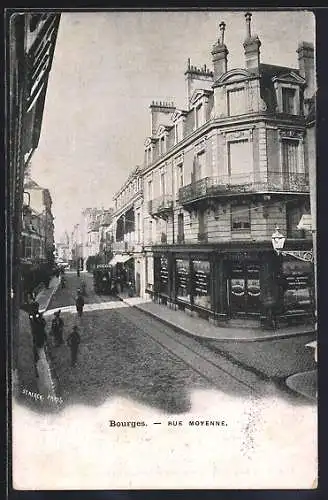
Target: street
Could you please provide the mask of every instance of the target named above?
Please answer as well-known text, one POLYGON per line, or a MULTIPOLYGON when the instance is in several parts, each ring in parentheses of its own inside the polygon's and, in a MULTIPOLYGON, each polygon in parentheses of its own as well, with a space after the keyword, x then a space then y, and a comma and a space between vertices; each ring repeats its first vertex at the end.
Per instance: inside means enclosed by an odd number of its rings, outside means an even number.
MULTIPOLYGON (((286 367, 286 360, 295 349, 295 342, 300 351, 304 339, 280 340, 285 350, 285 356, 281 356, 281 352, 276 344, 272 350, 271 342, 268 349, 269 360, 263 370, 263 356, 258 355, 259 348, 265 351, 265 343, 225 346, 226 352, 216 352, 211 346, 192 338, 188 338, 140 311, 110 296, 98 295, 94 292, 92 274, 82 273, 80 278, 73 272, 67 272, 66 277, 66 287, 58 289, 49 306, 51 311, 63 308, 62 316, 65 324, 64 337, 67 338, 74 325, 78 325, 81 337, 77 367, 70 367, 70 351, 66 344, 51 349, 55 372, 59 380, 59 385, 64 405, 76 403, 91 405, 99 405, 110 396, 121 395, 168 413, 184 413, 191 409, 190 393, 195 389, 217 389, 231 395, 244 397, 269 395, 278 390, 267 375, 274 359, 276 367, 280 367, 279 376, 288 376, 291 372, 286 367), (85 299, 86 309, 81 320, 76 316, 74 303, 76 292, 80 286, 82 278, 87 283, 87 293, 85 299), (259 367, 262 371, 254 369, 254 360, 260 358, 259 367), (64 312, 67 306, 73 306, 70 312, 64 312), (231 350, 233 357, 226 354, 231 350), (272 352, 277 353, 274 358, 272 352), (91 307, 95 309, 87 311, 91 307)), ((286 386, 279 388, 281 397, 304 403, 303 398, 289 394, 286 386)), ((305 353, 305 366, 311 366, 311 353, 305 353)), ((52 311, 47 317, 48 332, 52 317, 52 311)))

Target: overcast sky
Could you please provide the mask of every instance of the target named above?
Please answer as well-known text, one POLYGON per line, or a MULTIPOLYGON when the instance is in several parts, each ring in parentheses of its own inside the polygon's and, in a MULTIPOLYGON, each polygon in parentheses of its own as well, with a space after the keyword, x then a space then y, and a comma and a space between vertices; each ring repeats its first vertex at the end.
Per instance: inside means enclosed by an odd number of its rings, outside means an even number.
MULTIPOLYGON (((40 142, 32 160, 32 176, 40 184, 51 191, 57 239, 65 229, 71 230, 83 208, 94 206, 111 207, 113 194, 121 187, 131 169, 143 162, 144 140, 150 133, 150 104, 152 100, 173 100, 178 107, 185 107, 186 99, 184 74, 189 56, 193 65, 212 67, 211 50, 218 37, 218 25, 222 19, 226 24, 225 42, 229 50, 228 69, 244 66, 243 42, 246 34, 244 11, 148 12, 88 12, 62 13, 54 59, 49 81, 40 142)), ((297 67, 297 46, 300 41, 314 42, 315 22, 313 13, 302 11, 286 12, 253 12, 252 32, 257 33, 261 41, 261 62, 297 67)))

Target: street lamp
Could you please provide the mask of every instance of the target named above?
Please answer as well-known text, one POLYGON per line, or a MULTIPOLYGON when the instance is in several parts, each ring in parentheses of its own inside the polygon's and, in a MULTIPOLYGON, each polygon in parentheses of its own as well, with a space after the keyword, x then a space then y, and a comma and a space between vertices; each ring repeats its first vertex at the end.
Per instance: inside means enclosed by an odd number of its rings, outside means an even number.
POLYGON ((272 244, 273 248, 278 255, 279 255, 284 246, 285 241, 286 239, 284 235, 280 232, 280 229, 277 225, 274 232, 272 235, 272 244))

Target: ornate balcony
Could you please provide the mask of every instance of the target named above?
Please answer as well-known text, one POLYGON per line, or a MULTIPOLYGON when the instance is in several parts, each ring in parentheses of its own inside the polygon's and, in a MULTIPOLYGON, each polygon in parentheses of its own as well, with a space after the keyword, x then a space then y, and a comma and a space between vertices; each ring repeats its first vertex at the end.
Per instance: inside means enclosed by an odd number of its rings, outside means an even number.
POLYGON ((148 202, 148 209, 149 213, 153 216, 160 216, 158 217, 164 216, 164 218, 167 214, 167 213, 171 211, 173 206, 173 202, 172 195, 163 195, 161 196, 148 202))
POLYGON ((231 195, 255 193, 300 193, 309 194, 309 181, 308 174, 302 173, 261 172, 230 176, 228 175, 217 177, 207 177, 183 187, 179 191, 179 200, 180 204, 185 205, 204 199, 209 198, 222 197, 231 195))

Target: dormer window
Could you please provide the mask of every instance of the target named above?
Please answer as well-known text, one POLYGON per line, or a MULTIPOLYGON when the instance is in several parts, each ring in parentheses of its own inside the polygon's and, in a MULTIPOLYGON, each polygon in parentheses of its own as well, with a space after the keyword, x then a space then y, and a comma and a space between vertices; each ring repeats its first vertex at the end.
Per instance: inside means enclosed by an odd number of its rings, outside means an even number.
POLYGON ((201 102, 199 105, 195 107, 195 130, 204 124, 203 110, 203 106, 201 102))
POLYGON ((294 88, 284 87, 282 89, 282 109, 283 113, 294 115, 297 114, 296 111, 296 91, 294 88))
POLYGON ((165 137, 164 135, 160 137, 159 142, 160 153, 161 155, 165 153, 165 137))
POLYGON ((243 86, 242 88, 238 88, 232 89, 227 92, 228 104, 228 115, 231 116, 237 116, 245 113, 245 94, 243 86))
POLYGON ((175 144, 178 144, 181 140, 182 139, 181 134, 181 128, 179 123, 175 123, 174 129, 175 135, 175 144))

